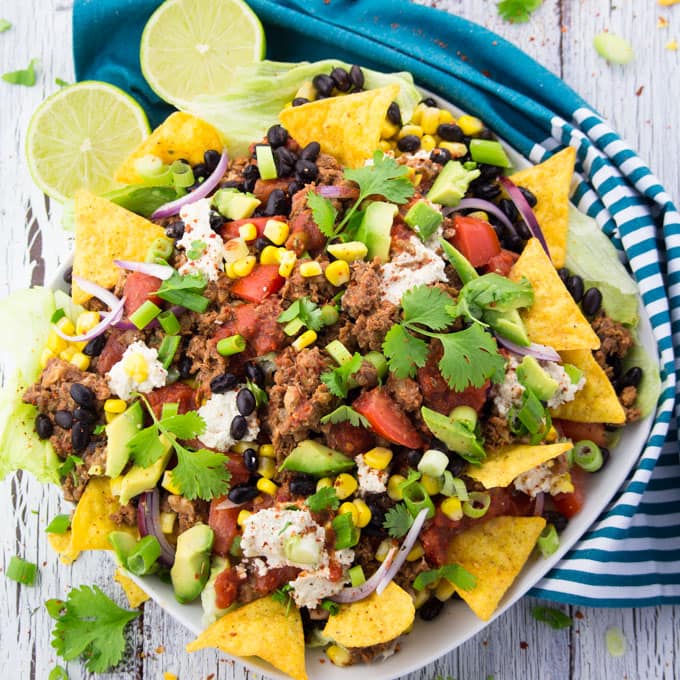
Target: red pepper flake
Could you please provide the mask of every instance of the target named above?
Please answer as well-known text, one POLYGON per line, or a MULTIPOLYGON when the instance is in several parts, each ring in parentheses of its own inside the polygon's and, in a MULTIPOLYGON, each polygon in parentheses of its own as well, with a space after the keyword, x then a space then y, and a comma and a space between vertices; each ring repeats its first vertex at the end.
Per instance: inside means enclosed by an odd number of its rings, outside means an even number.
POLYGON ((520 641, 520 648, 523 650, 525 650, 529 648, 528 642, 524 641, 520 641))
POLYGON ((567 33, 568 31, 568 27, 566 25, 562 25, 560 30, 561 30, 562 33, 567 33))
POLYGON ((585 615, 579 610, 577 610, 574 614, 574 618, 581 620, 585 618, 585 615))
POLYGON ((642 84, 635 92, 635 95, 639 97, 643 93, 644 87, 642 84))

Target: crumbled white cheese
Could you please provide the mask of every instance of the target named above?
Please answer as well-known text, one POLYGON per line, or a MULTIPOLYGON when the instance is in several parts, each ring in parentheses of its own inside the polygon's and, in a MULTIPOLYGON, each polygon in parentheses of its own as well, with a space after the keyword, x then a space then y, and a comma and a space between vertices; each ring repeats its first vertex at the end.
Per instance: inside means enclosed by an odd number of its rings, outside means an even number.
MULTIPOLYGON (((207 447, 220 451, 228 451, 230 447, 236 443, 230 432, 232 420, 240 414, 237 407, 237 398, 238 390, 231 390, 221 394, 214 394, 198 409, 198 413, 205 422, 206 426, 205 431, 198 438, 207 447)), ((247 430, 241 441, 255 441, 259 433, 259 421, 256 410, 246 418, 247 430)))
POLYGON ((511 356, 506 363, 506 373, 503 383, 493 385, 490 393, 493 400, 493 404, 496 411, 502 417, 507 416, 512 406, 520 406, 522 401, 522 396, 525 390, 524 386, 518 381, 516 371, 518 364, 517 360, 511 356))
POLYGON ((385 299, 394 304, 399 304, 404 293, 415 286, 431 284, 440 281, 446 281, 445 262, 433 249, 429 248, 417 237, 414 236, 409 240, 414 252, 403 251, 392 260, 382 267, 383 291, 385 299))
POLYGON ((113 365, 107 375, 107 380, 110 390, 121 399, 128 400, 134 392, 147 393, 155 388, 165 386, 167 378, 167 371, 158 359, 158 351, 154 348, 150 348, 142 341, 136 341, 127 347, 120 361, 113 365))
POLYGON ((354 458, 357 465, 357 477, 359 485, 359 491, 362 496, 368 493, 384 493, 387 489, 386 485, 388 480, 389 474, 387 470, 378 470, 367 465, 362 454, 360 454, 354 458))
POLYGON ((179 273, 183 275, 199 272, 203 274, 211 281, 216 280, 223 267, 224 251, 224 243, 221 237, 210 227, 210 199, 202 199, 181 208, 180 217, 184 223, 184 234, 177 242, 177 247, 186 250, 187 260, 179 269, 179 273))
POLYGON ((539 492, 548 493, 551 495, 573 491, 573 487, 569 473, 565 469, 565 465, 557 463, 558 459, 552 459, 541 464, 518 476, 514 481, 514 485, 517 490, 525 493, 534 498, 539 492))
POLYGON ((328 567, 325 568, 311 572, 301 572, 299 576, 294 580, 290 582, 292 589, 291 594, 296 603, 299 607, 305 606, 311 609, 316 608, 323 599, 336 594, 341 591, 348 581, 346 577, 336 581, 329 580, 330 572, 328 567))
POLYGON ((585 384, 585 377, 581 376, 580 380, 576 384, 572 383, 570 378, 561 364, 553 362, 543 361, 539 364, 558 384, 558 388, 555 394, 547 403, 547 406, 552 409, 556 408, 562 404, 574 400, 577 392, 581 390, 585 384))

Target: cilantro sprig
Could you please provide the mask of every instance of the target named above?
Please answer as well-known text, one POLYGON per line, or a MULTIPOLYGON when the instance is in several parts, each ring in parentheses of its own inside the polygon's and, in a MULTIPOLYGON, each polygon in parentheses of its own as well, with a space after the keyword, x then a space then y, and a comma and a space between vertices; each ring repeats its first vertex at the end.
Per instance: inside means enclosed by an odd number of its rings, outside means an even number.
POLYGON ((400 538, 406 535, 412 526, 414 519, 404 503, 399 503, 387 511, 383 523, 383 527, 387 530, 389 535, 393 538, 400 538))
POLYGON ((369 421, 364 416, 348 405, 343 404, 320 419, 321 424, 331 423, 335 424, 343 422, 348 422, 355 427, 370 427, 369 421))
POLYGON ((442 578, 444 578, 463 590, 469 591, 473 589, 476 585, 477 580, 475 576, 458 564, 447 564, 438 569, 421 572, 412 583, 415 590, 422 590, 442 578))
POLYGON ((329 509, 335 510, 339 507, 340 501, 337 495, 336 489, 333 487, 323 487, 315 493, 307 498, 306 497, 305 503, 311 512, 320 512, 329 509))
POLYGON ((320 379, 328 388, 332 395, 342 398, 346 398, 351 387, 351 378, 361 367, 363 358, 360 354, 355 352, 351 359, 339 367, 332 369, 321 374, 320 379))
POLYGON ((277 322, 282 323, 287 323, 297 319, 305 326, 311 330, 318 331, 323 327, 323 313, 316 303, 312 301, 307 297, 302 297, 297 299, 285 310, 277 317, 277 322))
POLYGON ((204 313, 210 302, 207 298, 202 295, 208 284, 207 278, 200 273, 193 273, 186 275, 180 275, 177 271, 173 271, 172 275, 167 279, 162 282, 156 295, 162 299, 176 305, 180 305, 198 313, 204 313))
POLYGON ((525 23, 529 21, 531 14, 539 8, 542 4, 543 0, 502 0, 497 3, 498 14, 506 21, 513 23, 525 23))

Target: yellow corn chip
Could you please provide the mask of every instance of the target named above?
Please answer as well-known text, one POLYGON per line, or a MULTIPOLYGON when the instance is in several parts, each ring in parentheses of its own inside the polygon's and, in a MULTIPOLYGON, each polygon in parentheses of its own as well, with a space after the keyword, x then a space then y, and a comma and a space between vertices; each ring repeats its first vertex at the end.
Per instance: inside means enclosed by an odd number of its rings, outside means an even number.
POLYGON ((531 190, 538 200, 534 211, 547 243, 553 263, 558 268, 564 266, 566 250, 568 226, 568 206, 571 182, 574 172, 576 152, 573 147, 567 147, 543 163, 520 171, 509 177, 516 184, 531 190))
POLYGON ((71 545, 72 535, 70 530, 63 534, 48 533, 47 536, 48 541, 53 550, 58 554, 62 563, 68 565, 75 561, 81 552, 73 549, 71 545))
POLYGON ((530 339, 534 342, 550 346, 559 351, 577 349, 599 349, 600 340, 574 301, 537 238, 531 238, 512 269, 508 278, 517 282, 523 276, 530 280, 535 295, 533 307, 519 311, 530 339))
POLYGON ((114 573, 114 580, 119 583, 125 594, 131 607, 133 608, 137 608, 143 603, 150 599, 148 594, 124 573, 122 569, 117 568, 114 573))
POLYGON ((362 166, 378 147, 381 129, 389 106, 395 99, 399 91, 399 85, 393 84, 385 87, 349 95, 318 100, 300 106, 284 109, 279 115, 280 120, 289 133, 300 145, 304 146, 313 141, 319 141, 322 151, 334 156, 341 164, 353 168, 362 166))
POLYGON ((523 473, 543 463, 556 457, 572 448, 571 441, 545 445, 516 445, 505 447, 489 453, 487 459, 479 466, 469 465, 466 474, 470 477, 483 484, 486 489, 509 486, 513 480, 523 473))
POLYGON ((165 163, 171 163, 175 160, 184 159, 189 161, 193 165, 203 162, 203 155, 206 150, 213 149, 221 152, 223 145, 220 135, 214 127, 204 121, 184 112, 174 112, 141 143, 126 160, 116 173, 115 178, 118 182, 129 184, 142 183, 142 179, 135 170, 135 161, 139 158, 151 154, 159 157, 165 163))
POLYGON ((531 553, 538 537, 546 525, 546 520, 541 517, 513 517, 505 516, 491 519, 454 536, 449 546, 448 556, 449 562, 459 564, 476 577, 477 581, 475 588, 468 591, 456 588, 460 596, 480 619, 487 621, 496 609, 502 597, 523 568, 531 553))
MULTIPOLYGON (((114 259, 144 261, 147 251, 157 238, 166 237, 162 228, 139 216, 105 199, 81 189, 75 196, 75 250, 73 266, 74 274, 109 289, 116 284, 121 270, 114 263, 114 259)), ((81 304, 91 298, 74 281, 72 291, 74 303, 81 304)))
POLYGON ((215 647, 227 653, 239 656, 257 656, 296 680, 306 680, 304 635, 299 610, 294 606, 288 607, 268 596, 254 601, 224 615, 200 634, 195 640, 187 645, 187 651, 192 652, 208 647, 215 647))
POLYGON ((392 581, 379 597, 374 591, 369 597, 341 608, 338 614, 330 617, 323 632, 325 636, 346 647, 366 647, 391 641, 406 631, 413 623, 415 615, 415 607, 409 594, 392 581))
POLYGON ((610 381, 589 350, 560 351, 563 361, 574 365, 583 371, 585 379, 585 385, 576 395, 574 400, 563 404, 550 412, 553 417, 580 422, 601 422, 615 424, 625 424, 626 417, 625 412, 610 381))

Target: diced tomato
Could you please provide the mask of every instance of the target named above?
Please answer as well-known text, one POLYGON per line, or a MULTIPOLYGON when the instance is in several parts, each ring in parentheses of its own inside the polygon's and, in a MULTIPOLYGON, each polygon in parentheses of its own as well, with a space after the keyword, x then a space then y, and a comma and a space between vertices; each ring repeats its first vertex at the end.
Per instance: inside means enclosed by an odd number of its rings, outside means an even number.
POLYGON ((582 509, 585 499, 585 491, 584 486, 586 473, 577 466, 573 466, 570 470, 571 480, 574 487, 574 491, 570 493, 561 493, 551 497, 557 511, 569 519, 575 516, 582 509))
POLYGON ((239 585, 241 580, 235 568, 231 567, 226 569, 219 574, 215 581, 216 606, 221 609, 225 609, 232 605, 237 600, 239 585))
POLYGON ((226 240, 239 237, 239 227, 245 224, 251 223, 255 225, 259 237, 263 236, 266 223, 270 220, 286 221, 288 219, 284 216, 275 216, 271 217, 257 217, 235 220, 224 223, 220 230, 220 234, 223 239, 226 240))
POLYGON ((231 292, 245 301, 257 303, 261 302, 270 295, 277 292, 283 285, 286 280, 278 273, 278 265, 269 265, 257 264, 251 273, 244 277, 237 280, 231 287, 231 292))
POLYGON ((234 538, 239 534, 239 528, 237 522, 238 514, 242 508, 238 507, 223 509, 218 509, 219 504, 226 500, 225 496, 211 501, 208 523, 214 533, 213 552, 218 555, 223 556, 227 556, 232 545, 234 538))
POLYGON ((161 305, 161 299, 152 294, 157 292, 162 282, 158 278, 139 272, 130 272, 125 281, 123 293, 125 297, 125 314, 128 316, 138 309, 145 301, 150 300, 157 305, 161 305))
POLYGON ((352 425, 348 422, 332 423, 328 429, 327 438, 327 442, 330 447, 351 456, 355 456, 372 448, 375 442, 375 437, 371 431, 361 426, 357 427, 352 425))
POLYGON ((196 391, 188 385, 180 382, 176 382, 153 390, 146 395, 146 397, 157 418, 160 418, 163 404, 170 403, 178 403, 178 413, 183 414, 196 409, 196 391))
POLYGON ((396 402, 392 399, 384 388, 378 387, 363 393, 353 402, 353 408, 366 418, 377 435, 397 444, 416 449, 423 447, 423 441, 408 417, 396 402))
POLYGON ((495 273, 507 277, 511 271, 512 267, 519 257, 519 254, 513 252, 503 248, 498 254, 491 257, 484 268, 485 273, 495 273))
POLYGON ((286 247, 295 251, 298 256, 307 250, 314 255, 326 245, 326 238, 319 229, 314 220, 311 209, 304 209, 293 218, 290 223, 290 234, 286 242, 286 247))
POLYGON ((231 475, 230 485, 233 486, 246 483, 249 479, 251 474, 249 470, 247 469, 242 455, 234 453, 230 453, 225 455, 227 456, 227 467, 231 475))
POLYGON ((499 239, 493 227, 486 221, 471 217, 456 214, 454 218, 454 224, 456 232, 452 240, 452 244, 467 258, 474 267, 480 267, 486 265, 493 256, 498 254, 501 250, 499 239))
POLYGON ((96 361, 96 370, 99 375, 104 375, 110 371, 113 366, 121 360, 126 349, 126 345, 121 342, 120 338, 122 331, 114 328, 107 339, 103 349, 96 361))
POLYGON ((285 566, 270 569, 261 575, 258 570, 255 575, 254 586, 256 591, 261 595, 266 595, 272 592, 281 586, 295 579, 301 570, 297 567, 285 566))
POLYGON ((608 441, 607 434, 603 423, 585 423, 558 419, 554 419, 553 423, 555 427, 562 435, 571 439, 575 443, 582 440, 589 440, 594 442, 600 446, 606 446, 608 441))
POLYGON ((270 352, 279 350, 285 345, 286 337, 280 324, 275 320, 282 311, 279 301, 270 298, 260 305, 252 304, 242 304, 232 308, 234 318, 228 321, 215 333, 214 342, 237 333, 245 338, 253 355, 261 356, 270 352))

